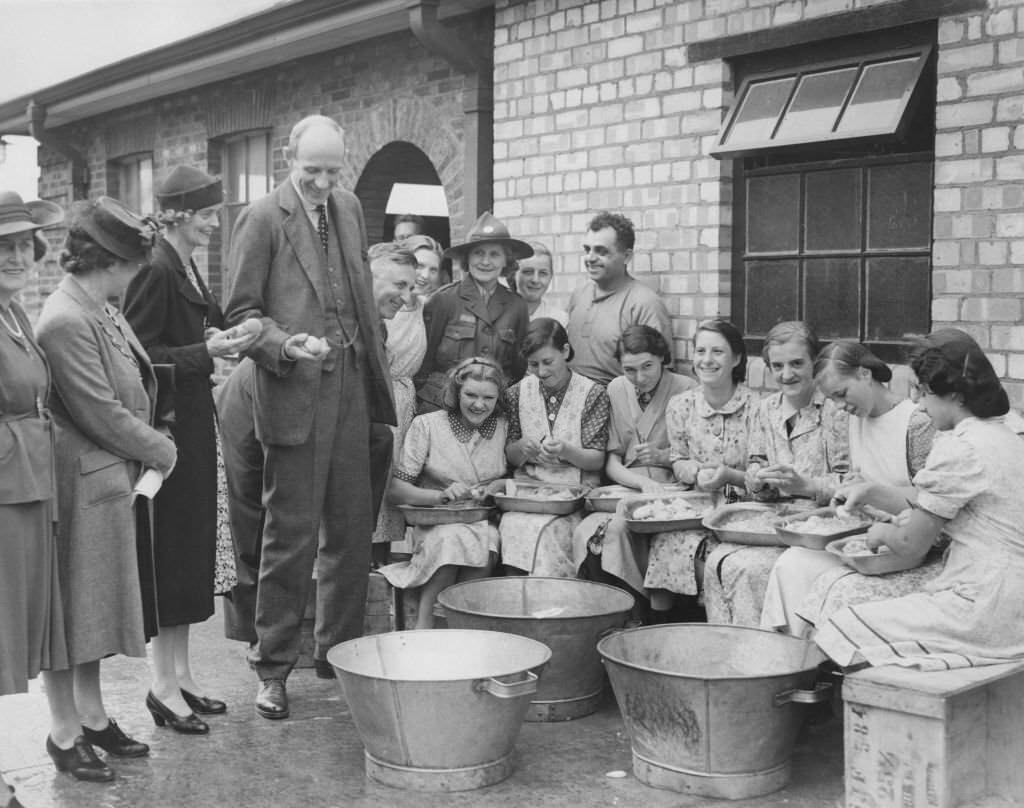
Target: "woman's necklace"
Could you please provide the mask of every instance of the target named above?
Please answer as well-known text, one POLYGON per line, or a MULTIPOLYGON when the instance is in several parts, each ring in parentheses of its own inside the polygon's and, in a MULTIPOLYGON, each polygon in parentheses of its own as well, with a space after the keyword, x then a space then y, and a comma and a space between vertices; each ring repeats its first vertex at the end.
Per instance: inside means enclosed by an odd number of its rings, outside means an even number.
POLYGON ((28 342, 17 318, 9 308, 6 309, 0 308, 0 320, 11 337, 14 342, 27 352, 29 351, 28 342))

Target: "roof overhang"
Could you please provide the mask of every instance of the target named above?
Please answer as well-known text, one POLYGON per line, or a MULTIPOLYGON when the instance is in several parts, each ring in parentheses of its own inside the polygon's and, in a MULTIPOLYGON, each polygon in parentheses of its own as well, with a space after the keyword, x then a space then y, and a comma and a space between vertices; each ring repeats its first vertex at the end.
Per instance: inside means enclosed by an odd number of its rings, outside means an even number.
MULTIPOLYGON (((0 134, 29 134, 28 106, 31 102, 46 109, 46 129, 52 129, 114 110, 278 65, 290 61, 409 28, 409 8, 416 5, 414 0, 300 0, 246 17, 185 40, 155 49, 0 104, 0 134)), ((439 0, 438 17, 442 20, 491 7, 494 0, 439 0)))

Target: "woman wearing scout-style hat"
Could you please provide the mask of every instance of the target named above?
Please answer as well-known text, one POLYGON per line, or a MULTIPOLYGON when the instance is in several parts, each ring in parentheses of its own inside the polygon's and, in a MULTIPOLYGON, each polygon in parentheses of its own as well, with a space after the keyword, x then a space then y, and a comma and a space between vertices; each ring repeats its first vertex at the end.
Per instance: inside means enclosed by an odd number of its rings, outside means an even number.
MULTIPOLYGON (((35 263, 44 256, 48 244, 38 231, 63 221, 63 212, 58 205, 44 201, 24 202, 16 192, 0 190, 0 381, 0 457, 0 650, 0 695, 27 692, 28 680, 36 677, 42 669, 67 667, 62 608, 55 551, 52 429, 44 406, 49 385, 48 369, 24 311, 14 297, 25 287, 35 263)), ((21 808, 12 790, 0 775, 0 805, 21 808)))
POLYGON ((427 356, 417 378, 421 413, 441 408, 446 371, 473 355, 487 357, 499 363, 509 384, 519 381, 525 371, 519 349, 528 327, 529 317, 525 301, 498 282, 504 269, 513 259, 526 258, 534 253, 526 242, 511 237, 506 226, 488 211, 475 222, 464 243, 446 249, 445 256, 459 261, 468 272, 461 281, 444 287, 431 297, 425 308, 424 319, 427 330, 427 356))
POLYGON ((174 366, 174 421, 170 428, 182 459, 154 499, 154 560, 160 632, 153 639, 153 683, 146 703, 158 724, 191 734, 206 726, 202 721, 188 722, 191 713, 218 714, 226 711, 225 702, 207 697, 193 678, 189 656, 190 625, 207 620, 214 612, 214 585, 217 538, 217 453, 215 416, 211 382, 215 359, 246 349, 260 333, 258 320, 249 328, 224 331, 223 311, 199 274, 193 255, 206 248, 217 229, 224 196, 221 181, 196 168, 178 165, 167 176, 156 194, 160 210, 154 215, 166 228, 154 247, 152 259, 133 280, 125 295, 125 315, 153 362, 174 366))
POLYGON ((101 692, 100 660, 116 653, 145 658, 147 637, 155 633, 155 607, 147 499, 133 497, 132 486, 145 468, 169 475, 176 461, 176 448, 166 433, 152 426, 157 385, 152 366, 130 325, 107 301, 122 294, 149 255, 157 228, 109 197, 74 203, 61 264, 67 274, 45 302, 37 324, 36 334, 50 364, 54 383, 49 396, 49 408, 57 425, 55 448, 59 532, 57 542, 69 669, 44 673, 52 727, 45 746, 57 768, 85 781, 110 781, 116 776, 110 766, 95 754, 96 745, 114 756, 136 757, 148 754, 148 746, 131 739, 106 713, 101 692))

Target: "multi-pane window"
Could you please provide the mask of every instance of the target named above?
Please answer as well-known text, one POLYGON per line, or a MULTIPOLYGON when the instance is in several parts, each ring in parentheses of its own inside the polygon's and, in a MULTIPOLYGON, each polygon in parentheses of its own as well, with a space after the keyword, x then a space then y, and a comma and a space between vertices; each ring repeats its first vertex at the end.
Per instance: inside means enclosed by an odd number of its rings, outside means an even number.
POLYGON ((114 164, 117 187, 114 195, 130 210, 144 214, 150 214, 154 212, 153 160, 150 154, 118 158, 114 164))
POLYGON ((802 319, 812 325, 823 340, 850 338, 869 343, 892 358, 898 358, 898 345, 930 329, 931 272, 932 164, 931 155, 911 155, 881 159, 861 159, 795 166, 745 170, 741 201, 744 212, 734 272, 745 334, 752 340, 759 340, 778 321, 802 319))
POLYGON ((732 272, 732 317, 745 333, 750 350, 760 350, 765 335, 779 321, 801 319, 812 325, 823 340, 854 339, 867 343, 887 361, 901 361, 907 340, 931 330, 931 261, 935 90, 934 29, 867 38, 854 38, 747 59, 736 65, 737 99, 725 118, 713 154, 725 159, 734 158, 734 231, 732 272), (901 49, 891 48, 894 38, 905 42, 901 49))
POLYGON ((240 213, 247 205, 265 195, 272 189, 273 180, 270 132, 262 130, 233 135, 210 144, 210 171, 221 176, 224 188, 225 202, 221 215, 221 226, 219 234, 219 250, 216 243, 211 241, 209 268, 210 283, 216 294, 221 292, 223 268, 231 269, 228 264, 232 231, 240 213))

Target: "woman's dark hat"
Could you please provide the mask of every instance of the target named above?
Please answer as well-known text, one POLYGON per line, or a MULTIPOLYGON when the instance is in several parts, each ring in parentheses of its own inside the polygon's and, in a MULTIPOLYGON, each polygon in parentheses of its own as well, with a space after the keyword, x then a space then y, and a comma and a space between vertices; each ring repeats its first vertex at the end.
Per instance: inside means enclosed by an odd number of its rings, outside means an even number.
POLYGON ((198 169, 192 167, 179 165, 174 168, 166 178, 156 194, 161 210, 186 211, 196 211, 223 203, 224 197, 221 179, 213 177, 198 169))
POLYGON ((158 231, 157 226, 151 221, 142 218, 129 210, 118 200, 105 196, 92 201, 77 202, 73 207, 72 229, 77 228, 85 232, 100 246, 125 261, 146 261, 158 231))
POLYGON ((452 246, 445 251, 444 256, 448 258, 458 258, 465 261, 465 256, 471 248, 483 243, 495 243, 503 245, 509 253, 510 257, 516 260, 533 256, 533 248, 525 242, 510 237, 507 227, 488 211, 482 214, 475 223, 467 236, 466 243, 452 246))
POLYGON ((64 219, 64 213, 60 206, 52 202, 39 200, 24 202, 19 194, 13 191, 0 191, 0 236, 8 235, 56 225, 64 219))

